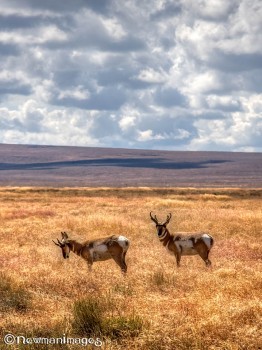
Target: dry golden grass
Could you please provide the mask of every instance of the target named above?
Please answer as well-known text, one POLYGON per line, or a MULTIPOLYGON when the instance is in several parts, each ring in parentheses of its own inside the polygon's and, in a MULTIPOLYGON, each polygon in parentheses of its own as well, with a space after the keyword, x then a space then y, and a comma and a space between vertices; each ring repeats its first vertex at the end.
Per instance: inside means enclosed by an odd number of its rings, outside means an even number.
MULTIPOLYGON (((0 240, 1 244, 0 265, 0 314, 0 349, 38 349, 36 345, 8 346, 3 344, 3 336, 7 333, 37 337, 76 336, 74 309, 80 303, 96 299, 101 307, 105 301, 108 307, 103 310, 103 316, 107 321, 107 329, 102 327, 97 335, 104 339, 103 349, 123 349, 160 350, 164 349, 185 350, 224 349, 232 350, 261 349, 262 309, 262 234, 261 190, 221 189, 150 189, 144 188, 128 189, 81 189, 1 188, 0 193, 0 240), (60 249, 52 243, 52 239, 60 238, 60 231, 66 231, 74 238, 80 241, 115 234, 123 234, 130 239, 131 245, 127 255, 128 273, 124 279, 119 268, 113 261, 95 263, 91 275, 88 271, 85 261, 71 253, 69 260, 63 260, 60 249), (215 239, 215 245, 210 255, 213 265, 212 269, 207 269, 199 257, 182 257, 180 270, 175 267, 175 260, 159 243, 154 226, 149 217, 151 209, 161 220, 170 212, 174 215, 170 223, 170 232, 208 230, 215 239)), ((41 349, 59 349, 53 345, 42 345, 41 349)), ((62 349, 72 349, 80 347, 70 345, 62 349)))

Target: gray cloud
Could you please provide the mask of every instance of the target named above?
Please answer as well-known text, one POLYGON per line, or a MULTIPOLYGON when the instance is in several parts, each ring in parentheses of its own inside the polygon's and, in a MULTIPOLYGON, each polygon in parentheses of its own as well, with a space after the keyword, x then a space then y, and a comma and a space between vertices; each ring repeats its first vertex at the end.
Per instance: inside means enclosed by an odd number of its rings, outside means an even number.
POLYGON ((3 30, 10 30, 30 28, 34 27, 38 25, 39 25, 39 19, 41 20, 40 16, 31 17, 31 18, 26 16, 24 17, 19 16, 18 14, 13 14, 15 15, 0 15, 0 29, 3 30))
POLYGON ((233 73, 253 70, 262 69, 262 53, 243 53, 239 54, 231 53, 221 52, 221 50, 216 50, 212 55, 212 59, 209 64, 213 68, 226 72, 233 73))
POLYGON ((61 1, 7 0, 0 3, 0 52, 2 68, 0 75, 0 142, 66 144, 145 148, 227 150, 261 150, 262 85, 261 81, 262 59, 262 6, 260 0, 220 1, 198 0, 194 2, 186 0, 175 1, 139 0, 120 2, 113 0, 69 0, 61 1))
POLYGON ((32 92, 31 86, 30 85, 21 83, 18 79, 11 79, 7 81, 6 80, 2 81, 0 79, 0 95, 30 95, 32 92))
POLYGON ((6 43, 0 43, 0 55, 3 56, 14 56, 18 55, 20 51, 19 47, 18 47, 15 45, 10 44, 6 43))
POLYGON ((175 16, 180 14, 182 11, 182 6, 180 2, 178 1, 175 2, 171 1, 164 1, 163 6, 159 9, 158 9, 150 15, 150 18, 153 20, 158 20, 156 21, 162 20, 167 18, 171 18, 175 16))
POLYGON ((157 89, 155 95, 155 100, 158 104, 166 107, 179 106, 186 106, 187 104, 186 97, 182 94, 176 89, 171 88, 167 88, 165 89, 157 89))
POLYGON ((123 91, 119 89, 115 88, 105 88, 98 92, 92 93, 86 98, 78 97, 74 97, 68 96, 59 98, 59 96, 57 96, 50 101, 54 104, 66 107, 74 107, 82 109, 91 110, 109 110, 107 111, 118 110, 122 106, 125 101, 125 95, 123 91))
POLYGON ((108 7, 110 0, 101 0, 97 1, 93 0, 76 0, 73 2, 70 0, 63 0, 63 2, 56 0, 45 0, 44 2, 40 1, 28 0, 9 0, 9 5, 12 7, 22 8, 29 9, 46 10, 50 12, 66 13, 74 11, 85 8, 91 8, 97 12, 105 12, 108 7))

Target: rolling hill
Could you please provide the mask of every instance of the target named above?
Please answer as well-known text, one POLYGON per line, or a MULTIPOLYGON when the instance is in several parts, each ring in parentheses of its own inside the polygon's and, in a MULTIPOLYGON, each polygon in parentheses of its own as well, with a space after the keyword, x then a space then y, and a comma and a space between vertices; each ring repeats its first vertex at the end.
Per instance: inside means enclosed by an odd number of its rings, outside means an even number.
POLYGON ((0 144, 0 186, 53 186, 57 187, 70 186, 76 187, 81 186, 96 187, 105 186, 112 187, 143 186, 176 187, 252 187, 256 188, 262 186, 262 153, 201 152, 141 150, 84 147, 50 146, 19 145, 0 144))

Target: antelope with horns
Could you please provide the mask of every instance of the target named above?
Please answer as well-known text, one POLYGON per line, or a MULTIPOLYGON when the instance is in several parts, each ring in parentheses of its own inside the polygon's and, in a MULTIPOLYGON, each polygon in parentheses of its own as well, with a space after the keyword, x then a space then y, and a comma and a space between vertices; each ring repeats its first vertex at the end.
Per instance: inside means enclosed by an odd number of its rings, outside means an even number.
POLYGON ((53 242, 61 248, 64 259, 69 258, 69 254, 71 251, 86 260, 90 271, 92 267, 93 262, 100 261, 104 261, 109 259, 113 259, 120 267, 123 273, 126 273, 127 267, 125 260, 126 253, 129 247, 129 241, 126 237, 113 235, 105 238, 87 241, 83 243, 80 243, 75 240, 70 240, 66 232, 61 232, 62 240, 57 239, 57 244, 54 240, 53 242))
POLYGON ((150 212, 150 217, 152 221, 156 224, 157 234, 161 243, 166 247, 169 252, 176 257, 177 266, 179 267, 182 254, 183 255, 199 255, 204 261, 207 267, 211 266, 211 262, 208 257, 211 249, 214 243, 212 236, 207 233, 194 233, 185 235, 180 233, 176 233, 175 235, 170 234, 169 229, 168 231, 167 226, 171 218, 171 212, 167 217, 166 221, 164 223, 160 223, 157 218, 156 215, 152 216, 152 212, 150 212))

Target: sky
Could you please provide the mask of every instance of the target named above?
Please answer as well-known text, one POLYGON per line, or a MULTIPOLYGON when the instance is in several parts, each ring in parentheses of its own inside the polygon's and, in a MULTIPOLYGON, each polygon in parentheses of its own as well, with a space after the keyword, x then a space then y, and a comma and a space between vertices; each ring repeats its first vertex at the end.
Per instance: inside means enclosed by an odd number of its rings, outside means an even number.
POLYGON ((47 145, 56 145, 202 151, 229 151, 262 152, 262 1, 256 0, 81 0, 0 0, 0 143, 47 145))

